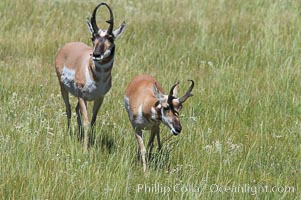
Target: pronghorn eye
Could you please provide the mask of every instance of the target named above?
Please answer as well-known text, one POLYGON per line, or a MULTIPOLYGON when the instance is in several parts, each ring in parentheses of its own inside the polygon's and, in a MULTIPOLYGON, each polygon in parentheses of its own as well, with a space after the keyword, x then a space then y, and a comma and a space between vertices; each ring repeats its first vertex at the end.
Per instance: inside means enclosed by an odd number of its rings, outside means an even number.
POLYGON ((114 39, 112 35, 106 35, 106 38, 111 41, 114 39))

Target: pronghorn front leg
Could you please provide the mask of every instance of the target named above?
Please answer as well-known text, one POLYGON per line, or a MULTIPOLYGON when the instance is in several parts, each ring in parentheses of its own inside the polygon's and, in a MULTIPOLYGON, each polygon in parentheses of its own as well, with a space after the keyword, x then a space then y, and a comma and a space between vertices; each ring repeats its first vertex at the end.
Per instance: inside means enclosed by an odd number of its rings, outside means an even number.
POLYGON ((147 148, 148 154, 148 160, 152 159, 151 158, 151 153, 153 148, 153 144, 155 136, 157 135, 158 127, 153 127, 151 130, 151 134, 149 140, 147 148))
POLYGON ((92 129, 93 129, 95 122, 97 118, 97 116, 99 109, 101 106, 103 102, 104 97, 102 97, 94 101, 93 109, 93 113, 91 121, 91 125, 92 129))
POLYGON ((91 122, 91 130, 89 145, 93 146, 92 145, 94 144, 95 138, 94 125, 96 121, 98 112, 103 102, 104 97, 102 97, 94 101, 93 109, 92 113, 93 111, 91 122))
POLYGON ((143 141, 143 134, 141 130, 140 129, 136 129, 135 132, 137 141, 139 146, 138 149, 138 158, 140 161, 140 157, 141 155, 143 166, 144 173, 146 170, 146 158, 145 160, 146 151, 143 141))
MULTIPOLYGON (((88 135, 89 127, 89 123, 87 111, 87 105, 86 101, 81 98, 78 98, 78 104, 76 108, 77 117, 79 126, 79 129, 81 132, 83 128, 84 137, 83 139, 84 139, 83 143, 84 151, 86 152, 88 148, 88 141, 89 136, 88 135), (83 127, 82 126, 83 124, 83 127)), ((82 135, 81 138, 82 139, 82 135)))

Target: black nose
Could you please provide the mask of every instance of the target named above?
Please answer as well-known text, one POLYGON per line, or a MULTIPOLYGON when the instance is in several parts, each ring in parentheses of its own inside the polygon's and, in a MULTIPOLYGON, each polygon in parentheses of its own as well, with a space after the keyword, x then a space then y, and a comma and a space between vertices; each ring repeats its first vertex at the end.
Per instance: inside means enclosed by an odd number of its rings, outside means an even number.
POLYGON ((93 57, 100 57, 101 55, 101 53, 99 52, 93 52, 93 57))
POLYGON ((179 134, 181 132, 182 128, 180 127, 176 127, 175 129, 179 134))
POLYGON ((182 127, 180 126, 176 126, 178 127, 174 127, 175 130, 176 131, 172 133, 175 135, 181 134, 180 133, 182 129, 182 127))

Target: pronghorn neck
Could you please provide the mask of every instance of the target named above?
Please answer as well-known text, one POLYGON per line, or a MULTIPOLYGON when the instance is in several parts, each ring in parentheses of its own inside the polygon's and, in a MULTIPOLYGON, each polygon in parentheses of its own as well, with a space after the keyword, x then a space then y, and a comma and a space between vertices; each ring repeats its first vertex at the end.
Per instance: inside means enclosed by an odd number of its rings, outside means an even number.
POLYGON ((160 123, 162 120, 162 112, 160 107, 157 106, 160 104, 158 100, 152 107, 151 105, 151 114, 148 120, 151 123, 160 123))
POLYGON ((106 62, 94 61, 91 58, 90 63, 90 70, 93 77, 95 81, 99 82, 99 81, 103 82, 107 82, 109 78, 110 80, 111 74, 111 70, 113 66, 114 58, 113 56, 111 59, 106 62))
POLYGON ((112 69, 114 60, 114 58, 113 56, 110 60, 104 61, 93 61, 93 63, 94 67, 97 72, 107 72, 107 71, 112 69))
POLYGON ((136 117, 132 118, 132 120, 136 121, 136 123, 140 124, 146 127, 152 127, 156 124, 161 123, 161 117, 160 110, 158 111, 155 106, 150 107, 150 113, 143 113, 143 105, 141 104, 138 108, 136 117))
POLYGON ((161 121, 161 116, 160 112, 158 112, 153 106, 151 109, 151 116, 149 121, 155 123, 157 123, 161 121))
MULTIPOLYGON (((158 108, 158 106, 160 103, 161 102, 157 101, 154 106, 154 107, 151 108, 154 109, 155 113, 156 111, 156 117, 157 121, 161 121, 162 120, 162 116, 161 109, 158 108)), ((153 113, 153 110, 152 111, 153 113)))

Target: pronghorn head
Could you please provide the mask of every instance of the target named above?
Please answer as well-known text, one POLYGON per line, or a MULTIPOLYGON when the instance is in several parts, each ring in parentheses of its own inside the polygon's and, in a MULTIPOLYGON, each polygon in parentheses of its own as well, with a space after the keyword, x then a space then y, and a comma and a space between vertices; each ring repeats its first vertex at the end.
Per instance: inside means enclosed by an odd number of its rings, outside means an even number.
POLYGON ((159 92, 156 82, 154 85, 154 93, 158 101, 156 105, 156 110, 158 114, 159 114, 161 118, 163 123, 169 127, 174 135, 178 135, 181 131, 182 127, 180 122, 179 113, 182 108, 182 104, 190 97, 194 95, 191 92, 194 86, 194 81, 190 79, 191 85, 187 91, 186 91, 185 95, 180 98, 177 98, 178 88, 179 82, 173 85, 170 91, 169 95, 165 95, 159 92))
POLYGON ((114 21, 113 14, 111 8, 105 3, 100 3, 100 4, 96 6, 92 14, 90 21, 87 17, 87 23, 90 33, 91 31, 92 37, 91 37, 93 44, 93 52, 91 56, 94 61, 101 61, 109 57, 114 56, 114 52, 115 48, 114 41, 124 30, 126 25, 124 21, 120 26, 120 27, 113 31, 114 21), (109 25, 108 29, 106 30, 99 29, 96 22, 96 13, 98 9, 101 6, 106 6, 110 14, 110 19, 106 21, 109 25))

